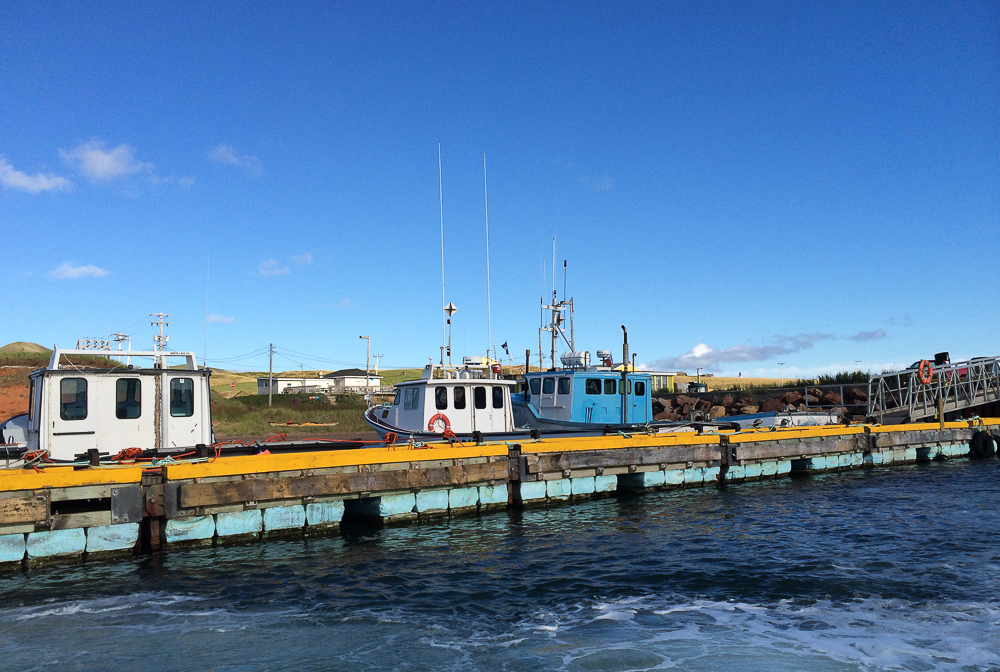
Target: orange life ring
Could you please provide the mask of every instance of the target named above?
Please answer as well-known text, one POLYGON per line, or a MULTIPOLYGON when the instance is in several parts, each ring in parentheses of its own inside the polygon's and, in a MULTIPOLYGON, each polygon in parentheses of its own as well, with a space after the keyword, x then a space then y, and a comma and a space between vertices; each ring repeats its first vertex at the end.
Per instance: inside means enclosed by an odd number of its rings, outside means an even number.
POLYGON ((444 431, 451 431, 450 422, 447 416, 442 413, 438 413, 431 417, 428 426, 428 431, 435 432, 435 424, 438 420, 442 420, 444 423, 444 431))
POLYGON ((918 370, 918 379, 924 384, 930 384, 932 380, 933 369, 929 361, 925 359, 921 361, 918 370))

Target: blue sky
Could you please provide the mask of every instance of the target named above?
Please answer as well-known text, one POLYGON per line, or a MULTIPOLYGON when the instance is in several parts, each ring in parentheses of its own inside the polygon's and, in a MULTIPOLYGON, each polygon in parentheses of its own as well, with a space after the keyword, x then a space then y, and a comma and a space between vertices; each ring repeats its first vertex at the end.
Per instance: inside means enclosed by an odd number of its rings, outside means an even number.
POLYGON ((457 304, 453 340, 455 356, 484 354, 488 345, 483 160, 488 160, 492 335, 516 356, 538 348, 539 297, 550 282, 552 237, 556 235, 558 266, 567 258, 578 349, 620 351, 622 323, 639 362, 655 367, 766 375, 809 373, 905 364, 944 349, 956 357, 998 354, 998 224, 1000 213, 1000 5, 994 2, 776 3, 293 3, 150 3, 94 4, 6 2, 0 10, 0 217, 4 251, 0 342, 24 340, 72 348, 78 338, 129 332, 135 349, 153 346, 148 313, 170 313, 170 348, 203 354, 208 314, 208 362, 229 368, 266 369, 266 355, 243 356, 276 343, 276 368, 337 368, 365 363, 365 333, 384 366, 419 366, 438 357, 441 334, 438 143, 443 163, 446 299, 457 304))

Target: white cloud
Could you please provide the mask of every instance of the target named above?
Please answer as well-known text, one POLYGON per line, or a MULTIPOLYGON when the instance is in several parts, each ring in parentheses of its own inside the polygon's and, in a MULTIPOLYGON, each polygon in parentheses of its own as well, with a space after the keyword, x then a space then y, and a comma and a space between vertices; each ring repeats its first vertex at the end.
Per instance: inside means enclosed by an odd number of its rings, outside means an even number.
POLYGON ((135 161, 135 149, 127 144, 122 144, 110 150, 106 149, 103 141, 94 140, 81 144, 71 150, 58 150, 66 163, 94 182, 110 181, 122 176, 137 173, 143 171, 151 172, 154 164, 135 161))
POLYGON ((345 299, 340 302, 340 306, 347 307, 353 305, 351 301, 349 299, 345 299))
POLYGON ((756 346, 737 345, 717 351, 705 343, 698 343, 688 352, 680 356, 660 359, 653 363, 654 369, 667 371, 676 370, 690 371, 699 368, 709 372, 720 372, 722 363, 762 361, 812 348, 815 343, 826 340, 835 340, 837 335, 818 333, 774 337, 772 345, 756 346))
POLYGON ((262 165, 259 159, 255 156, 251 155, 241 154, 232 147, 225 144, 221 143, 210 150, 207 155, 207 159, 213 162, 234 165, 242 168, 251 174, 256 176, 261 174, 262 170, 262 165))
POLYGON ((205 319, 206 323, 233 323, 236 319, 233 317, 228 317, 215 313, 213 313, 208 315, 205 319))
POLYGON ((288 275, 290 271, 288 266, 279 266, 276 260, 272 260, 274 259, 261 262, 259 269, 260 274, 265 276, 282 275, 288 275))
POLYGON ((83 266, 76 266, 71 262, 67 261, 62 263, 59 267, 50 272, 50 277, 54 279, 78 279, 84 277, 103 277, 107 275, 107 271, 99 267, 91 265, 83 266))
POLYGON ((12 166, 4 157, 0 156, 0 183, 5 188, 22 190, 31 193, 38 193, 44 191, 67 189, 71 184, 68 179, 51 173, 45 174, 39 172, 33 176, 16 170, 12 166))
POLYGON ((312 254, 310 252, 306 252, 305 254, 293 256, 292 259, 295 263, 300 264, 311 264, 313 260, 312 254))
POLYGON ((886 332, 882 329, 878 329, 874 331, 862 331, 855 335, 850 337, 850 340, 857 342, 863 342, 879 340, 887 338, 886 332))

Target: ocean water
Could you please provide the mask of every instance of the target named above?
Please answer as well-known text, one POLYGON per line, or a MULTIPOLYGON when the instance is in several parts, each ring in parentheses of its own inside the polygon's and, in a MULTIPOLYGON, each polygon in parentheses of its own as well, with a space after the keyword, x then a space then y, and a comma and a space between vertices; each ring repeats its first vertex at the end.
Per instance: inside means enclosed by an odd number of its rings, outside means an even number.
POLYGON ((957 461, 777 480, 733 486, 629 495, 557 508, 507 512, 406 528, 348 530, 337 537, 174 552, 131 560, 43 570, 0 578, 0 668, 7 670, 642 670, 1000 670, 1000 460, 957 461))

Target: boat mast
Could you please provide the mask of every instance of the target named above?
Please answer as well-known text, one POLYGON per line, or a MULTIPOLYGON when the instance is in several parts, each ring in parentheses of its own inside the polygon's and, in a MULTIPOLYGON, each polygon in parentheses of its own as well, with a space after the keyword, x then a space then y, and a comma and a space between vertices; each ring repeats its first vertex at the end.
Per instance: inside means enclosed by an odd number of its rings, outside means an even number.
POLYGON ((442 340, 440 364, 444 365, 445 351, 447 347, 450 363, 450 347, 447 346, 446 322, 447 308, 445 302, 445 269, 444 246, 443 223, 443 186, 442 177, 441 146, 439 142, 439 192, 440 226, 441 264, 442 282, 441 286, 442 292, 442 340))
POLYGON ((487 166, 486 159, 486 155, 484 152, 484 199, 485 213, 486 235, 486 254, 487 286, 488 324, 488 340, 489 338, 488 357, 493 352, 491 322, 490 283, 489 243, 488 212, 487 166))

